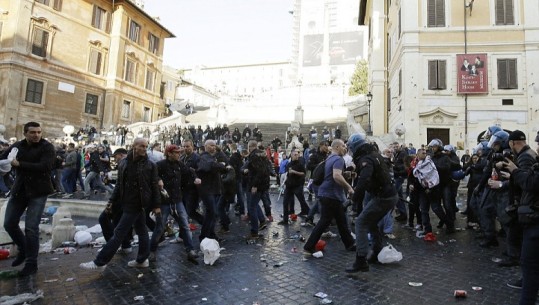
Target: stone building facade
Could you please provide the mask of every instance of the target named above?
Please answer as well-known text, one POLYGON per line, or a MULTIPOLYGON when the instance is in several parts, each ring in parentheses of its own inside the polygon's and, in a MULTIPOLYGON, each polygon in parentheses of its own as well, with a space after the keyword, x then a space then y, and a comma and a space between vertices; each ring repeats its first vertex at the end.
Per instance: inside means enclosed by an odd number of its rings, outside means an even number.
POLYGON ((537 131, 539 110, 537 96, 539 89, 537 78, 539 71, 539 2, 518 0, 455 1, 450 0, 383 0, 360 0, 360 23, 369 26, 369 84, 373 97, 372 108, 374 135, 395 131, 403 126, 406 131, 401 140, 417 145, 426 143, 433 138, 440 138, 445 142, 465 148, 474 147, 477 139, 488 126, 498 124, 507 130, 521 129, 533 140, 537 131))
POLYGON ((36 121, 42 124, 47 137, 61 137, 63 126, 72 125, 78 128, 92 126, 99 130, 140 121, 152 122, 165 112, 162 84, 162 57, 165 40, 175 35, 129 0, 0 0, 0 123, 6 126, 6 137, 22 137, 22 125, 29 121, 36 121))

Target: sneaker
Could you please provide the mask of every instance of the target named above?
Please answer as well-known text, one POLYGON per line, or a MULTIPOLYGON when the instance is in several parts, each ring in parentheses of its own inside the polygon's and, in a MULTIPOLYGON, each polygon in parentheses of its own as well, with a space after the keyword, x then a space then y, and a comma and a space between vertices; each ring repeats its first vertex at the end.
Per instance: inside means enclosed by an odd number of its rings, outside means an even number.
POLYGON ((122 254, 128 254, 132 253, 133 249, 132 251, 132 247, 128 247, 130 248, 119 248, 117 251, 117 253, 122 254))
POLYGON ((183 239, 179 237, 177 237, 175 238, 170 241, 169 242, 169 243, 174 244, 179 243, 183 243, 183 239))
POLYGON ((395 239, 396 237, 394 234, 390 233, 386 234, 385 233, 385 237, 387 237, 389 239, 395 239))
POLYGON ((86 270, 99 271, 104 271, 106 267, 106 265, 101 266, 97 266, 93 261, 89 261, 91 262, 82 263, 78 266, 81 268, 86 270))
POLYGON ((129 267, 141 268, 145 268, 149 267, 149 261, 147 258, 146 260, 141 263, 140 263, 135 260, 129 261, 127 265, 129 267))
POLYGON ((522 279, 520 279, 515 281, 509 282, 508 281, 507 286, 511 288, 518 289, 522 289, 522 279))
POLYGON ((198 255, 195 250, 190 250, 187 254, 187 259, 192 262, 198 264, 197 257, 198 259, 198 255))
POLYGON ((321 237, 328 238, 332 238, 337 237, 337 234, 334 233, 330 231, 328 231, 323 233, 322 233, 321 237))
POLYGON ((267 228, 267 223, 265 220, 263 223, 262 221, 259 225, 259 230, 263 230, 267 228))
POLYGON ((415 230, 419 231, 423 231, 423 226, 419 224, 418 223, 415 227, 415 230))

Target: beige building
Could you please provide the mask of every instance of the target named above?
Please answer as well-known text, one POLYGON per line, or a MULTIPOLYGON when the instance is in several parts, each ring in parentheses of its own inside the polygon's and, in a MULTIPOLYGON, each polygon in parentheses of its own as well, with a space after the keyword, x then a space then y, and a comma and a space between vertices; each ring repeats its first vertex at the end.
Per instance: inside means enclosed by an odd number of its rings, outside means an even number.
POLYGON ((539 2, 522 0, 451 1, 447 0, 390 0, 384 1, 360 0, 360 24, 369 25, 369 83, 373 98, 371 111, 374 136, 399 129, 406 130, 401 140, 417 145, 428 142, 431 138, 440 138, 443 142, 464 147, 474 147, 478 137, 489 125, 498 124, 508 130, 521 129, 533 140, 537 131, 539 83, 537 77, 539 70, 539 2))
POLYGON ((22 125, 30 120, 42 123, 47 137, 63 136, 62 128, 68 124, 77 127, 93 126, 98 130, 139 121, 150 122, 165 114, 165 105, 162 86, 162 56, 165 39, 175 36, 129 0, 69 0, 0 0, 0 123, 7 127, 6 137, 22 137, 22 125))

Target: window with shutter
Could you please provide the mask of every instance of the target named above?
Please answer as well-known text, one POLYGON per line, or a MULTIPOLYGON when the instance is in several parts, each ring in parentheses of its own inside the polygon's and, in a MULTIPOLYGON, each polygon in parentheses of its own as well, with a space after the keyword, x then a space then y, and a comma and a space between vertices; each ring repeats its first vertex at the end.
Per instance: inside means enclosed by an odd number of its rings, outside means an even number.
POLYGON ((49 33, 48 32, 44 30, 39 28, 35 28, 34 33, 32 45, 32 54, 42 57, 46 57, 47 51, 49 33))
POLYGON ((496 0, 495 5, 495 24, 498 25, 514 25, 514 6, 513 0, 496 0))
POLYGON ((124 79, 129 82, 134 83, 135 83, 136 67, 136 63, 133 61, 128 59, 126 60, 125 71, 125 75, 124 79))
POLYGON ((92 26, 101 30, 107 30, 109 13, 104 9, 98 6, 94 5, 92 19, 92 26))
POLYGON ((154 71, 147 69, 146 76, 146 81, 145 88, 148 90, 153 91, 154 87, 155 75, 154 71))
POLYGON ((154 54, 157 54, 159 49, 159 38, 151 33, 148 33, 149 46, 148 50, 154 54))
POLYGON ((139 43, 140 32, 141 28, 139 24, 132 20, 130 20, 129 25, 129 27, 128 38, 134 42, 139 43))
POLYGON ((445 27, 445 0, 428 0, 427 5, 427 27, 445 27))
POLYGON ((131 108, 131 102, 129 101, 124 100, 122 106, 122 110, 121 117, 124 119, 128 119, 130 118, 131 108))
POLYGON ((517 59, 498 59, 497 63, 498 83, 498 89, 518 89, 517 66, 517 59))
POLYGON ((61 11, 62 5, 62 0, 54 0, 53 5, 53 9, 58 10, 56 11, 61 11))
POLYGON ((101 73, 102 53, 94 49, 93 48, 90 52, 90 56, 89 71, 94 74, 99 75, 101 75, 101 73))
POLYGON ((85 105, 85 113, 93 115, 97 115, 98 103, 98 96, 93 94, 87 94, 85 105))
POLYGON ((446 61, 442 60, 433 60, 428 62, 428 90, 443 90, 447 89, 446 80, 446 61))
POLYGON ((43 82, 31 79, 28 79, 27 84, 26 90, 25 101, 28 102, 37 104, 41 104, 42 103, 42 99, 44 84, 43 82))

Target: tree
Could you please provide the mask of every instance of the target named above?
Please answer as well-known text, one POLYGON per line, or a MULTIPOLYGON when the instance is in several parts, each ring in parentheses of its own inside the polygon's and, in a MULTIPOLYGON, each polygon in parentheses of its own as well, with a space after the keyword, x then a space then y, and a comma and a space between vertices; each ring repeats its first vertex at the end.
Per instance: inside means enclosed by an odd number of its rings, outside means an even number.
POLYGON ((368 64, 366 60, 361 60, 357 62, 355 71, 350 80, 351 84, 349 91, 349 96, 353 96, 361 94, 366 94, 368 91, 368 64))

